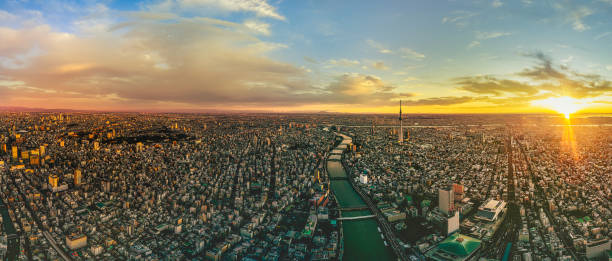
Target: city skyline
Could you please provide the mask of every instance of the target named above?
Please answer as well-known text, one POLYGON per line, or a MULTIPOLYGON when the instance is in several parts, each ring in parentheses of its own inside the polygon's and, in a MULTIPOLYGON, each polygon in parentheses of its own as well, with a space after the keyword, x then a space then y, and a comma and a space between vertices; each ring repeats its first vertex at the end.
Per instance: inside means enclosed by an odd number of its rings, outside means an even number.
POLYGON ((213 111, 396 113, 399 100, 403 101, 405 113, 563 113, 607 113, 612 111, 612 55, 606 51, 612 40, 608 16, 612 13, 612 2, 603 0, 587 2, 571 1, 548 2, 538 1, 447 1, 413 2, 394 1, 385 3, 327 1, 203 0, 167 0, 163 1, 87 1, 78 3, 67 1, 5 1, 0 5, 0 43, 0 106, 55 109, 110 111, 204 112, 213 111))

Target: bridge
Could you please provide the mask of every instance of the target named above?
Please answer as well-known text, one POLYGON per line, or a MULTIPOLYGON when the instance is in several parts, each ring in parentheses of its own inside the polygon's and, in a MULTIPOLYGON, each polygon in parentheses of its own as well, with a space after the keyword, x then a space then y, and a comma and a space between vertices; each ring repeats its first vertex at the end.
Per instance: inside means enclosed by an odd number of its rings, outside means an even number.
POLYGON ((349 179, 345 176, 340 176, 342 177, 335 176, 337 177, 330 177, 330 180, 346 180, 349 179))
POLYGON ((341 217, 337 219, 339 220, 358 220, 372 218, 376 217, 376 215, 371 214, 373 215, 368 215, 353 217, 341 217))
POLYGON ((365 206, 349 207, 342 208, 338 208, 335 210, 344 211, 352 211, 367 210, 369 209, 368 206, 363 205, 365 206))

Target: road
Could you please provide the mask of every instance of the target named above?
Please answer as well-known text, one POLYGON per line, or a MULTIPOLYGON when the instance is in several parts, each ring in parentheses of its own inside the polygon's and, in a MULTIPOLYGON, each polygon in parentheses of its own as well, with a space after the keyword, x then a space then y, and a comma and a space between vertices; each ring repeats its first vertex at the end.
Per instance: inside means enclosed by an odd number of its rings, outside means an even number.
MULTIPOLYGON (((554 228, 555 233, 564 245, 566 250, 568 250, 574 260, 584 260, 584 258, 581 258, 577 255, 573 246, 569 240, 567 235, 562 230, 560 226, 556 220, 554 215, 551 213, 549 208, 545 204, 544 212, 554 228)), ((517 145, 524 161, 526 166, 526 170, 532 180, 533 184, 538 184, 539 177, 536 177, 533 170, 533 163, 530 158, 527 154, 524 149, 524 145, 518 140, 516 140, 517 145)), ((536 192, 535 194, 539 201, 540 200, 545 201, 546 199, 544 192, 542 190, 541 186, 536 186, 536 192)))
POLYGON ((52 246, 60 255, 65 261, 71 261, 72 259, 58 246, 56 242, 47 230, 42 233, 52 246))

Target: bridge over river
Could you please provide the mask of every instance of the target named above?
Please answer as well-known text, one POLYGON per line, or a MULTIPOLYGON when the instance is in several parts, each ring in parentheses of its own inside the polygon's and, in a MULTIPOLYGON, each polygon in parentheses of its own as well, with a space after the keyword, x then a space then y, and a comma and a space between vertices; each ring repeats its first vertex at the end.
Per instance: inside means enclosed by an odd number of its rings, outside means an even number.
MULTIPOLYGON (((392 249, 384 245, 384 240, 378 230, 378 224, 373 213, 369 210, 367 205, 352 187, 347 178, 347 174, 339 160, 327 160, 327 169, 330 179, 331 188, 339 204, 339 208, 342 212, 341 223, 343 231, 343 239, 344 249, 343 260, 395 260, 397 259, 392 249)), ((343 144, 346 144, 350 137, 340 134, 344 139, 343 144)))
POLYGON ((356 220, 372 218, 376 217, 376 215, 363 215, 365 216, 348 217, 341 217, 337 219, 339 220, 356 220))

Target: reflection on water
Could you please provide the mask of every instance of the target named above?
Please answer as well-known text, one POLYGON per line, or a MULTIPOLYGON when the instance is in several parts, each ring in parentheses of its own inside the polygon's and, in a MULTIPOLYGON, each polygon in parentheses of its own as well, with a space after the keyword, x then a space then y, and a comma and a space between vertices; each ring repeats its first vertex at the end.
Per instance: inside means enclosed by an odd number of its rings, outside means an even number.
MULTIPOLYGON (((366 219, 362 220, 342 221, 344 248, 344 253, 343 260, 394 260, 392 250, 385 246, 378 230, 378 225, 375 219, 366 219)), ((335 180, 331 181, 331 188, 335 195, 339 205, 343 208, 364 206, 365 204, 346 179, 342 180, 335 180)), ((330 177, 348 177, 340 162, 336 161, 328 161, 327 166, 330 177)), ((348 217, 368 215, 372 213, 368 210, 360 210, 356 211, 342 212, 342 216, 348 217)))

